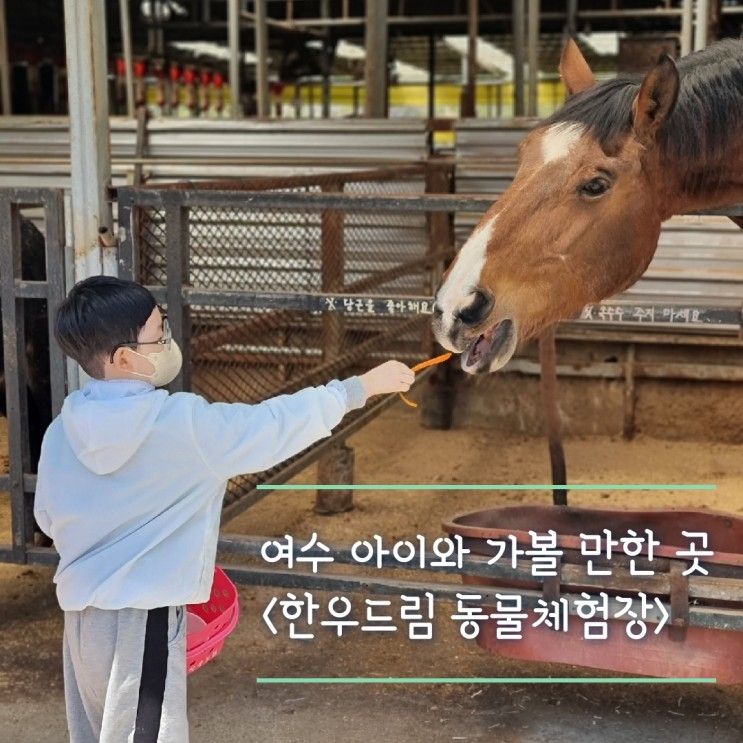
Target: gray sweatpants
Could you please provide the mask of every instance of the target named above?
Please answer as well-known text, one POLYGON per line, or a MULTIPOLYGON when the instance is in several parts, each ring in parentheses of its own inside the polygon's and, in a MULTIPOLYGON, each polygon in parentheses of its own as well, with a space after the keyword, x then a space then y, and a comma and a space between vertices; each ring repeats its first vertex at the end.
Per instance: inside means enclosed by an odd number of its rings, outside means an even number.
POLYGON ((135 609, 105 610, 89 607, 83 611, 64 611, 63 657, 66 710, 71 743, 188 743, 188 728, 186 705, 186 613, 183 607, 165 607, 151 610, 135 609))

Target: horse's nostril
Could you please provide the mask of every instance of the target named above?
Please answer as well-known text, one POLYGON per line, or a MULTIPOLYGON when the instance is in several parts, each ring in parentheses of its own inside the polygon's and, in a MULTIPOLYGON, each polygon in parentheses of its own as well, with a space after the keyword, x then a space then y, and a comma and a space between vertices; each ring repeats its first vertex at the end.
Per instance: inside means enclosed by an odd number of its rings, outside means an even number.
POLYGON ((436 304, 433 308, 433 316, 436 318, 440 318, 443 314, 443 310, 440 306, 436 304))
POLYGON ((484 320, 490 313, 494 304, 492 298, 479 290, 474 293, 474 298, 471 304, 457 313, 458 319, 464 324, 470 326, 476 325, 484 320))

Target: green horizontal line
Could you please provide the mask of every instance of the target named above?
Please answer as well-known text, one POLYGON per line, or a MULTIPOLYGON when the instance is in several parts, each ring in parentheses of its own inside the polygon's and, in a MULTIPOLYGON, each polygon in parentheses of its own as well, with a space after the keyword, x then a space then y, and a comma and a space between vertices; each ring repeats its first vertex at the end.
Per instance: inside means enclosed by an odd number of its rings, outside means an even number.
POLYGON ((541 484, 257 484, 257 490, 303 491, 310 490, 350 490, 361 491, 382 490, 391 491, 408 490, 419 491, 423 490, 454 491, 460 490, 483 491, 569 490, 576 491, 615 490, 635 490, 656 491, 673 490, 696 491, 709 491, 716 490, 716 485, 707 483, 689 484, 649 484, 575 484, 563 485, 541 484))
POLYGON ((553 678, 545 677, 535 678, 529 677, 403 677, 258 677, 256 681, 260 684, 514 684, 541 684, 548 683, 571 684, 667 684, 716 683, 716 678, 705 677, 691 678, 618 677, 557 677, 553 678))

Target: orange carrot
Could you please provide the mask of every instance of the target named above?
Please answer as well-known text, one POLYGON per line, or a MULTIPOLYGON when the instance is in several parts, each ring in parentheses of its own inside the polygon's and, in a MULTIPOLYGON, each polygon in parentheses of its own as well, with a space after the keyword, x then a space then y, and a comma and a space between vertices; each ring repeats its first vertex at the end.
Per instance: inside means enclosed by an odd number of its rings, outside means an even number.
POLYGON ((411 369, 414 373, 422 370, 431 366, 440 364, 446 361, 453 355, 451 352, 448 352, 438 356, 421 362, 412 367, 411 369))
MULTIPOLYGON (((431 366, 440 364, 448 360, 452 355, 451 351, 427 360, 426 360, 415 365, 410 369, 415 373, 431 366)), ((403 393, 399 393, 401 400, 410 407, 416 408, 418 407, 417 403, 411 401, 406 398, 403 393)))

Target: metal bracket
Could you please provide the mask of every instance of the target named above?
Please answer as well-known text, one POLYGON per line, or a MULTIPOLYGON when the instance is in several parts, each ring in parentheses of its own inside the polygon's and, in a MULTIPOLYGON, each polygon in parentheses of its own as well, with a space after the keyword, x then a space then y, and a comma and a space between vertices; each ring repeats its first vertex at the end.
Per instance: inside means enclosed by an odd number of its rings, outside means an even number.
POLYGON ((553 601, 558 602, 560 598, 561 571, 562 569, 562 555, 557 555, 556 575, 552 576, 548 576, 544 578, 543 583, 542 597, 545 602, 549 603, 553 601))
POLYGON ((688 576, 682 574, 685 566, 683 562, 671 560, 669 570, 671 617, 668 629, 669 639, 675 642, 683 642, 686 638, 689 621, 689 587, 688 576))

